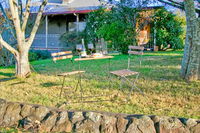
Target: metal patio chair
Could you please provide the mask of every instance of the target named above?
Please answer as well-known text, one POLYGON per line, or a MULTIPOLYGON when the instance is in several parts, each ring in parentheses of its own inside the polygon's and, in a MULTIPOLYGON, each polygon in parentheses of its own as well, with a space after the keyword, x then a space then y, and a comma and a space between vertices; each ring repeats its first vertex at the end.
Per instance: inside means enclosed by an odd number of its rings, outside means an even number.
POLYGON ((128 50, 129 55, 128 60, 128 65, 127 69, 112 71, 110 73, 120 78, 121 82, 120 85, 120 89, 122 89, 123 82, 124 83, 131 84, 131 90, 130 88, 129 99, 131 95, 131 94, 134 89, 138 89, 142 95, 143 93, 140 88, 137 87, 136 84, 138 78, 140 73, 139 72, 130 70, 131 56, 132 55, 137 55, 141 56, 139 58, 139 63, 141 67, 141 61, 143 53, 144 47, 140 46, 129 46, 129 52, 128 50), (134 80, 132 81, 127 77, 131 77, 129 76, 136 76, 134 80))
MULTIPOLYGON (((53 53, 51 55, 54 62, 55 64, 57 60, 70 59, 73 66, 73 59, 72 61, 73 56, 72 51, 65 51, 61 52, 53 53)), ((79 70, 77 71, 73 70, 69 72, 65 72, 57 75, 58 76, 63 77, 62 85, 60 93, 60 98, 63 92, 64 85, 66 77, 69 76, 78 74, 85 73, 85 71, 81 71, 79 70)), ((81 79, 78 79, 78 82, 76 87, 76 89, 78 85, 81 79)))

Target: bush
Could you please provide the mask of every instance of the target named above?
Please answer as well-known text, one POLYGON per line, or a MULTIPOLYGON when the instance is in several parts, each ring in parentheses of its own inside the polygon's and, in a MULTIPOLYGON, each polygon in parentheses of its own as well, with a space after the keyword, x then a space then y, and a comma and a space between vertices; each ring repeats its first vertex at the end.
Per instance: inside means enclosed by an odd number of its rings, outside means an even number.
POLYGON ((78 44, 82 44, 82 39, 84 39, 84 43, 87 44, 87 40, 86 36, 85 31, 78 32, 76 31, 67 31, 67 32, 61 35, 59 39, 60 40, 62 45, 65 47, 68 46, 66 47, 70 47, 70 50, 71 48, 74 53, 76 50, 76 45, 78 44))
POLYGON ((7 66, 14 65, 15 60, 13 54, 12 54, 7 50, 4 48, 2 49, 0 49, 0 66, 7 66))
POLYGON ((179 15, 179 16, 172 13, 163 8, 156 11, 153 17, 154 18, 153 21, 152 26, 153 24, 153 29, 156 29, 156 40, 157 44, 155 45, 159 46, 159 49, 162 50, 166 49, 166 46, 167 48, 169 44, 171 49, 182 49, 184 46, 185 32, 185 28, 186 22, 185 18, 184 18, 179 15))
POLYGON ((43 59, 47 59, 51 57, 51 53, 49 51, 45 50, 31 50, 29 53, 29 61, 33 61, 43 59))
POLYGON ((29 52, 29 61, 34 61, 39 59, 39 57, 37 53, 33 52, 29 52))

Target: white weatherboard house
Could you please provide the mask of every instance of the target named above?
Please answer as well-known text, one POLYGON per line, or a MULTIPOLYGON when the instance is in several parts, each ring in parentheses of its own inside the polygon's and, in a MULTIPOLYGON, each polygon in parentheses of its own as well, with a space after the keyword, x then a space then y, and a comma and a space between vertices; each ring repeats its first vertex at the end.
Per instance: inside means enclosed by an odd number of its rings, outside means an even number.
MULTIPOLYGON (((61 49, 63 45, 60 45, 60 43, 59 39, 62 34, 68 31, 83 31, 86 25, 85 21, 84 21, 87 14, 92 11, 99 9, 102 4, 99 0, 48 0, 48 3, 43 14, 44 18, 42 21, 40 26, 36 35, 36 37, 33 43, 32 48, 37 49, 45 49, 52 50, 61 49)), ((31 12, 33 17, 37 13, 39 6, 42 3, 38 2, 36 3, 32 3, 31 12)))

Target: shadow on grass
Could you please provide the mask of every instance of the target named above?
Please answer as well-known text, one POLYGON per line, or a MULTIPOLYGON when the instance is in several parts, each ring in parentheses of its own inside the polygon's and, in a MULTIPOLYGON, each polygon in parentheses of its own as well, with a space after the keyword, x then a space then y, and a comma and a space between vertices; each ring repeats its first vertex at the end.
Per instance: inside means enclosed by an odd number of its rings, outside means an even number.
POLYGON ((44 87, 48 87, 59 86, 60 84, 53 82, 48 82, 40 84, 40 85, 44 87))
POLYGON ((12 77, 10 78, 6 78, 0 79, 0 82, 4 82, 9 81, 15 79, 16 79, 16 77, 12 77))
POLYGON ((22 81, 18 82, 10 84, 10 85, 14 85, 23 84, 27 83, 25 81, 22 81))
POLYGON ((14 75, 14 73, 8 73, 0 72, 0 75, 10 77, 14 75))

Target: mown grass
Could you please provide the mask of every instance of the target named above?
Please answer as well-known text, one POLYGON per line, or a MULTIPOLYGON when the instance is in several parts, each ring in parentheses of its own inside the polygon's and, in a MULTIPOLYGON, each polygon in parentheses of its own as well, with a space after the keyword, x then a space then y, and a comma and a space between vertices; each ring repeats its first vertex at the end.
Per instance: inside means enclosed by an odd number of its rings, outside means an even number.
MULTIPOLYGON (((136 89, 132 94, 130 100, 128 98, 128 87, 123 85, 124 91, 119 90, 119 85, 120 81, 114 76, 109 77, 108 72, 108 59, 85 61, 80 62, 82 70, 86 70, 86 72, 83 76, 82 86, 86 96, 108 95, 109 96, 91 98, 86 100, 93 101, 101 101, 101 102, 89 103, 81 103, 67 104, 63 106, 65 109, 74 110, 83 110, 106 111, 120 113, 155 115, 162 115, 200 119, 200 107, 199 103, 200 95, 200 82, 194 82, 186 83, 180 76, 180 66, 183 53, 182 51, 173 51, 169 52, 149 52, 144 54, 141 67, 138 63, 138 57, 134 57, 132 62, 131 69, 141 72, 137 85, 145 94, 143 97, 136 89), (112 100, 110 101, 102 101, 100 100, 112 100), (112 84, 108 84, 110 80, 112 84)), ((69 60, 62 60, 55 63, 50 60, 45 60, 35 61, 31 63, 36 72, 28 79, 9 79, 13 77, 14 73, 14 67, 0 67, 0 97, 12 101, 24 102, 28 103, 39 104, 55 107, 64 102, 76 102, 78 99, 74 96, 80 96, 80 89, 73 93, 68 93, 75 88, 78 76, 72 76, 67 78, 65 84, 68 88, 62 98, 59 98, 60 89, 62 81, 61 77, 56 76, 56 74, 64 72, 78 69, 78 62, 74 62, 74 66, 72 66, 69 60), (72 85, 72 88, 68 87, 72 85)), ((127 55, 116 55, 111 61, 110 71, 115 70, 127 68, 127 55)))

